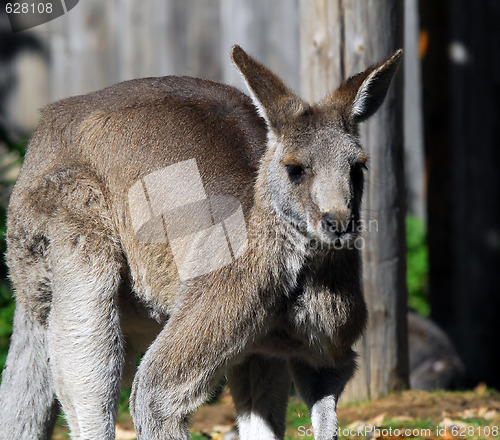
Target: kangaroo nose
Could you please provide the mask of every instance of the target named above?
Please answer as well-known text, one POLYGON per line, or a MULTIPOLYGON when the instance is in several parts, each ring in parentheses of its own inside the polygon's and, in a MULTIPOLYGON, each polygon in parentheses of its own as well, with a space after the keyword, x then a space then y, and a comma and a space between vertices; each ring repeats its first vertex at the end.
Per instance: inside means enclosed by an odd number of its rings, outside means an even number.
POLYGON ((334 219, 331 215, 327 214, 324 214, 321 221, 322 227, 325 231, 334 236, 338 237, 342 234, 339 227, 338 220, 334 219))
POLYGON ((321 225, 324 231, 328 233, 334 237, 341 237, 345 233, 349 231, 351 227, 351 220, 347 219, 344 221, 337 218, 330 214, 323 214, 321 221, 321 225))

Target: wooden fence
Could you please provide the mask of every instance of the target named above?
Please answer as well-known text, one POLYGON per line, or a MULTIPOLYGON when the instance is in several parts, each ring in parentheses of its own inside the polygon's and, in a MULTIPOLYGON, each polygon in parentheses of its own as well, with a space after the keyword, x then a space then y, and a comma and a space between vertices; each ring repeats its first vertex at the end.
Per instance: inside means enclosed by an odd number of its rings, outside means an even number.
POLYGON ((293 88, 299 90, 299 33, 297 0, 204 0, 155 0, 141 1, 119 0, 104 2, 100 0, 85 0, 63 18, 51 21, 48 41, 51 55, 50 98, 54 99, 98 89, 117 82, 137 77, 167 75, 187 75, 204 77, 241 86, 240 78, 229 59, 230 47, 237 42, 284 77, 293 88))

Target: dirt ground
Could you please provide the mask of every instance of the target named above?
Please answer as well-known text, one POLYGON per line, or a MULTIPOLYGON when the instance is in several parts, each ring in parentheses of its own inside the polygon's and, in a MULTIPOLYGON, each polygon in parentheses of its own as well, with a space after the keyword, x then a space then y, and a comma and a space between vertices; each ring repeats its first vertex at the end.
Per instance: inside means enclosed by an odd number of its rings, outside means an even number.
POLYGON ((479 386, 476 390, 465 392, 446 392, 442 391, 430 392, 411 390, 389 396, 384 398, 358 404, 347 404, 339 408, 339 419, 351 422, 358 419, 367 420, 379 416, 384 413, 391 418, 409 417, 416 419, 437 419, 444 416, 454 416, 464 418, 481 418, 489 411, 488 417, 500 417, 500 394, 488 390, 483 386, 479 386))
MULTIPOLYGON (((445 392, 441 391, 429 392, 410 390, 372 401, 344 404, 339 406, 338 415, 341 426, 348 426, 353 427, 361 424, 379 426, 386 420, 403 423, 407 426, 411 426, 414 421, 416 426, 424 420, 435 425, 464 426, 473 421, 476 425, 482 421, 490 426, 500 427, 500 393, 489 390, 484 386, 480 386, 473 391, 457 392, 445 392)), ((204 433, 207 439, 223 439, 222 433, 228 432, 235 424, 235 413, 231 398, 226 389, 217 403, 205 406, 197 411, 192 420, 193 432, 204 433)), ((128 414, 122 414, 117 427, 117 440, 135 440, 135 434, 128 414)), ((53 437, 54 440, 64 438, 61 431, 53 437)), ((496 436, 484 436, 484 438, 500 438, 496 436)), ((460 438, 473 438, 465 436, 460 438)))
MULTIPOLYGON (((459 426, 462 420, 473 419, 482 419, 490 421, 496 426, 500 426, 500 394, 488 390, 483 386, 479 386, 476 390, 465 392, 429 392, 410 390, 372 401, 339 405, 338 417, 342 425, 351 425, 358 423, 381 425, 384 419, 405 422, 411 426, 411 421, 431 420, 436 424, 451 423, 456 420, 459 426)), ((212 432, 214 427, 234 425, 235 416, 233 406, 229 395, 225 392, 222 397, 220 403, 200 409, 193 418, 193 429, 202 432, 212 432)))

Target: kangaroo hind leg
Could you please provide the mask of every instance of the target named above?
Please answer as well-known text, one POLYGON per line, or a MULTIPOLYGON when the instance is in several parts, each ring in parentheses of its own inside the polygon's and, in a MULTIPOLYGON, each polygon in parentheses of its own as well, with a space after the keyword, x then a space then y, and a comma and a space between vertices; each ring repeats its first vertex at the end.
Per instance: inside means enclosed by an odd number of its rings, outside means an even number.
POLYGON ((108 256, 82 255, 69 248, 71 243, 66 246, 61 245, 53 252, 58 261, 53 270, 53 300, 48 322, 49 336, 49 354, 57 393, 71 430, 73 438, 81 440, 114 439, 116 414, 120 391, 123 363, 123 348, 117 300, 120 268, 118 263, 108 256))
POLYGON ((309 408, 314 435, 315 440, 337 440, 338 427, 337 414, 336 414, 338 399, 344 388, 347 382, 352 376, 355 370, 355 365, 354 352, 349 351, 344 359, 329 366, 316 366, 309 364, 306 360, 298 359, 290 359, 289 364, 293 380, 300 394, 309 408))
POLYGON ((276 440, 283 439, 285 432, 286 409, 290 390, 291 381, 286 362, 280 359, 270 358, 253 354, 242 364, 233 367, 228 374, 229 384, 238 415, 238 428, 241 440, 276 440))
POLYGON ((0 386, 0 439, 30 440, 50 440, 58 412, 58 407, 53 380, 50 370, 47 343, 47 328, 24 309, 19 302, 16 306, 13 329, 9 351, 0 386))
POLYGON ((102 194, 90 186, 89 180, 81 179, 76 189, 82 200, 89 200, 73 208, 65 198, 50 226, 49 264, 51 269, 52 299, 51 309, 48 319, 48 338, 50 361, 57 395, 70 427, 72 438, 80 440, 110 440, 115 438, 115 423, 123 369, 123 340, 120 325, 118 299, 122 261, 121 251, 103 204, 102 194), (86 196, 87 191, 92 197, 86 196))

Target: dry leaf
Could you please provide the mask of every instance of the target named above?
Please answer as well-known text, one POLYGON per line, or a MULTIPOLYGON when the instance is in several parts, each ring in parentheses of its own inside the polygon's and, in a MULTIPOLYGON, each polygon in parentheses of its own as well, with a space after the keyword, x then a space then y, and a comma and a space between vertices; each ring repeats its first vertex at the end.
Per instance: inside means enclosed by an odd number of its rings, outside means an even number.
POLYGON ((484 416, 488 411, 488 407, 480 407, 479 409, 478 407, 477 413, 478 417, 479 417, 483 418, 484 416))
POLYGON ((439 426, 446 427, 450 427, 455 426, 460 428, 465 427, 463 428, 468 428, 470 425, 460 420, 452 420, 449 418, 444 418, 439 424, 439 426))
POLYGON ((382 425, 383 422, 387 415, 387 412, 384 412, 373 418, 369 421, 368 420, 367 425, 379 426, 382 425))
POLYGON ((487 391, 487 386, 486 384, 482 382, 483 383, 478 384, 474 390, 477 394, 481 395, 485 395, 487 391))
POLYGON ((221 433, 223 434, 230 431, 233 427, 233 425, 216 425, 212 427, 212 431, 217 433, 221 433))
POLYGON ((431 440, 456 440, 455 437, 452 436, 450 430, 447 429, 444 435, 440 435, 439 437, 435 437, 431 440))
POLYGON ((137 436, 134 430, 125 429, 120 427, 121 426, 116 426, 116 432, 115 436, 116 440, 132 440, 136 439, 137 436))
POLYGON ((366 426, 365 422, 361 421, 360 419, 349 424, 346 428, 349 430, 357 430, 358 428, 362 429, 366 426))
POLYGON ((481 417, 487 420, 491 420, 497 417, 498 417, 498 411, 493 409, 488 411, 481 417))
POLYGON ((393 417, 390 419, 396 422, 410 422, 415 420, 415 417, 407 416, 395 416, 397 417, 393 417))
POLYGON ((477 416, 477 409, 467 409, 461 412, 457 413, 456 412, 456 416, 460 417, 465 419, 474 418, 477 416))
POLYGON ((446 410, 443 410, 441 413, 441 419, 444 419, 450 417, 450 413, 446 410))
POLYGON ((455 440, 455 436, 454 438, 450 430, 446 430, 445 434, 440 436, 438 440, 455 440))

